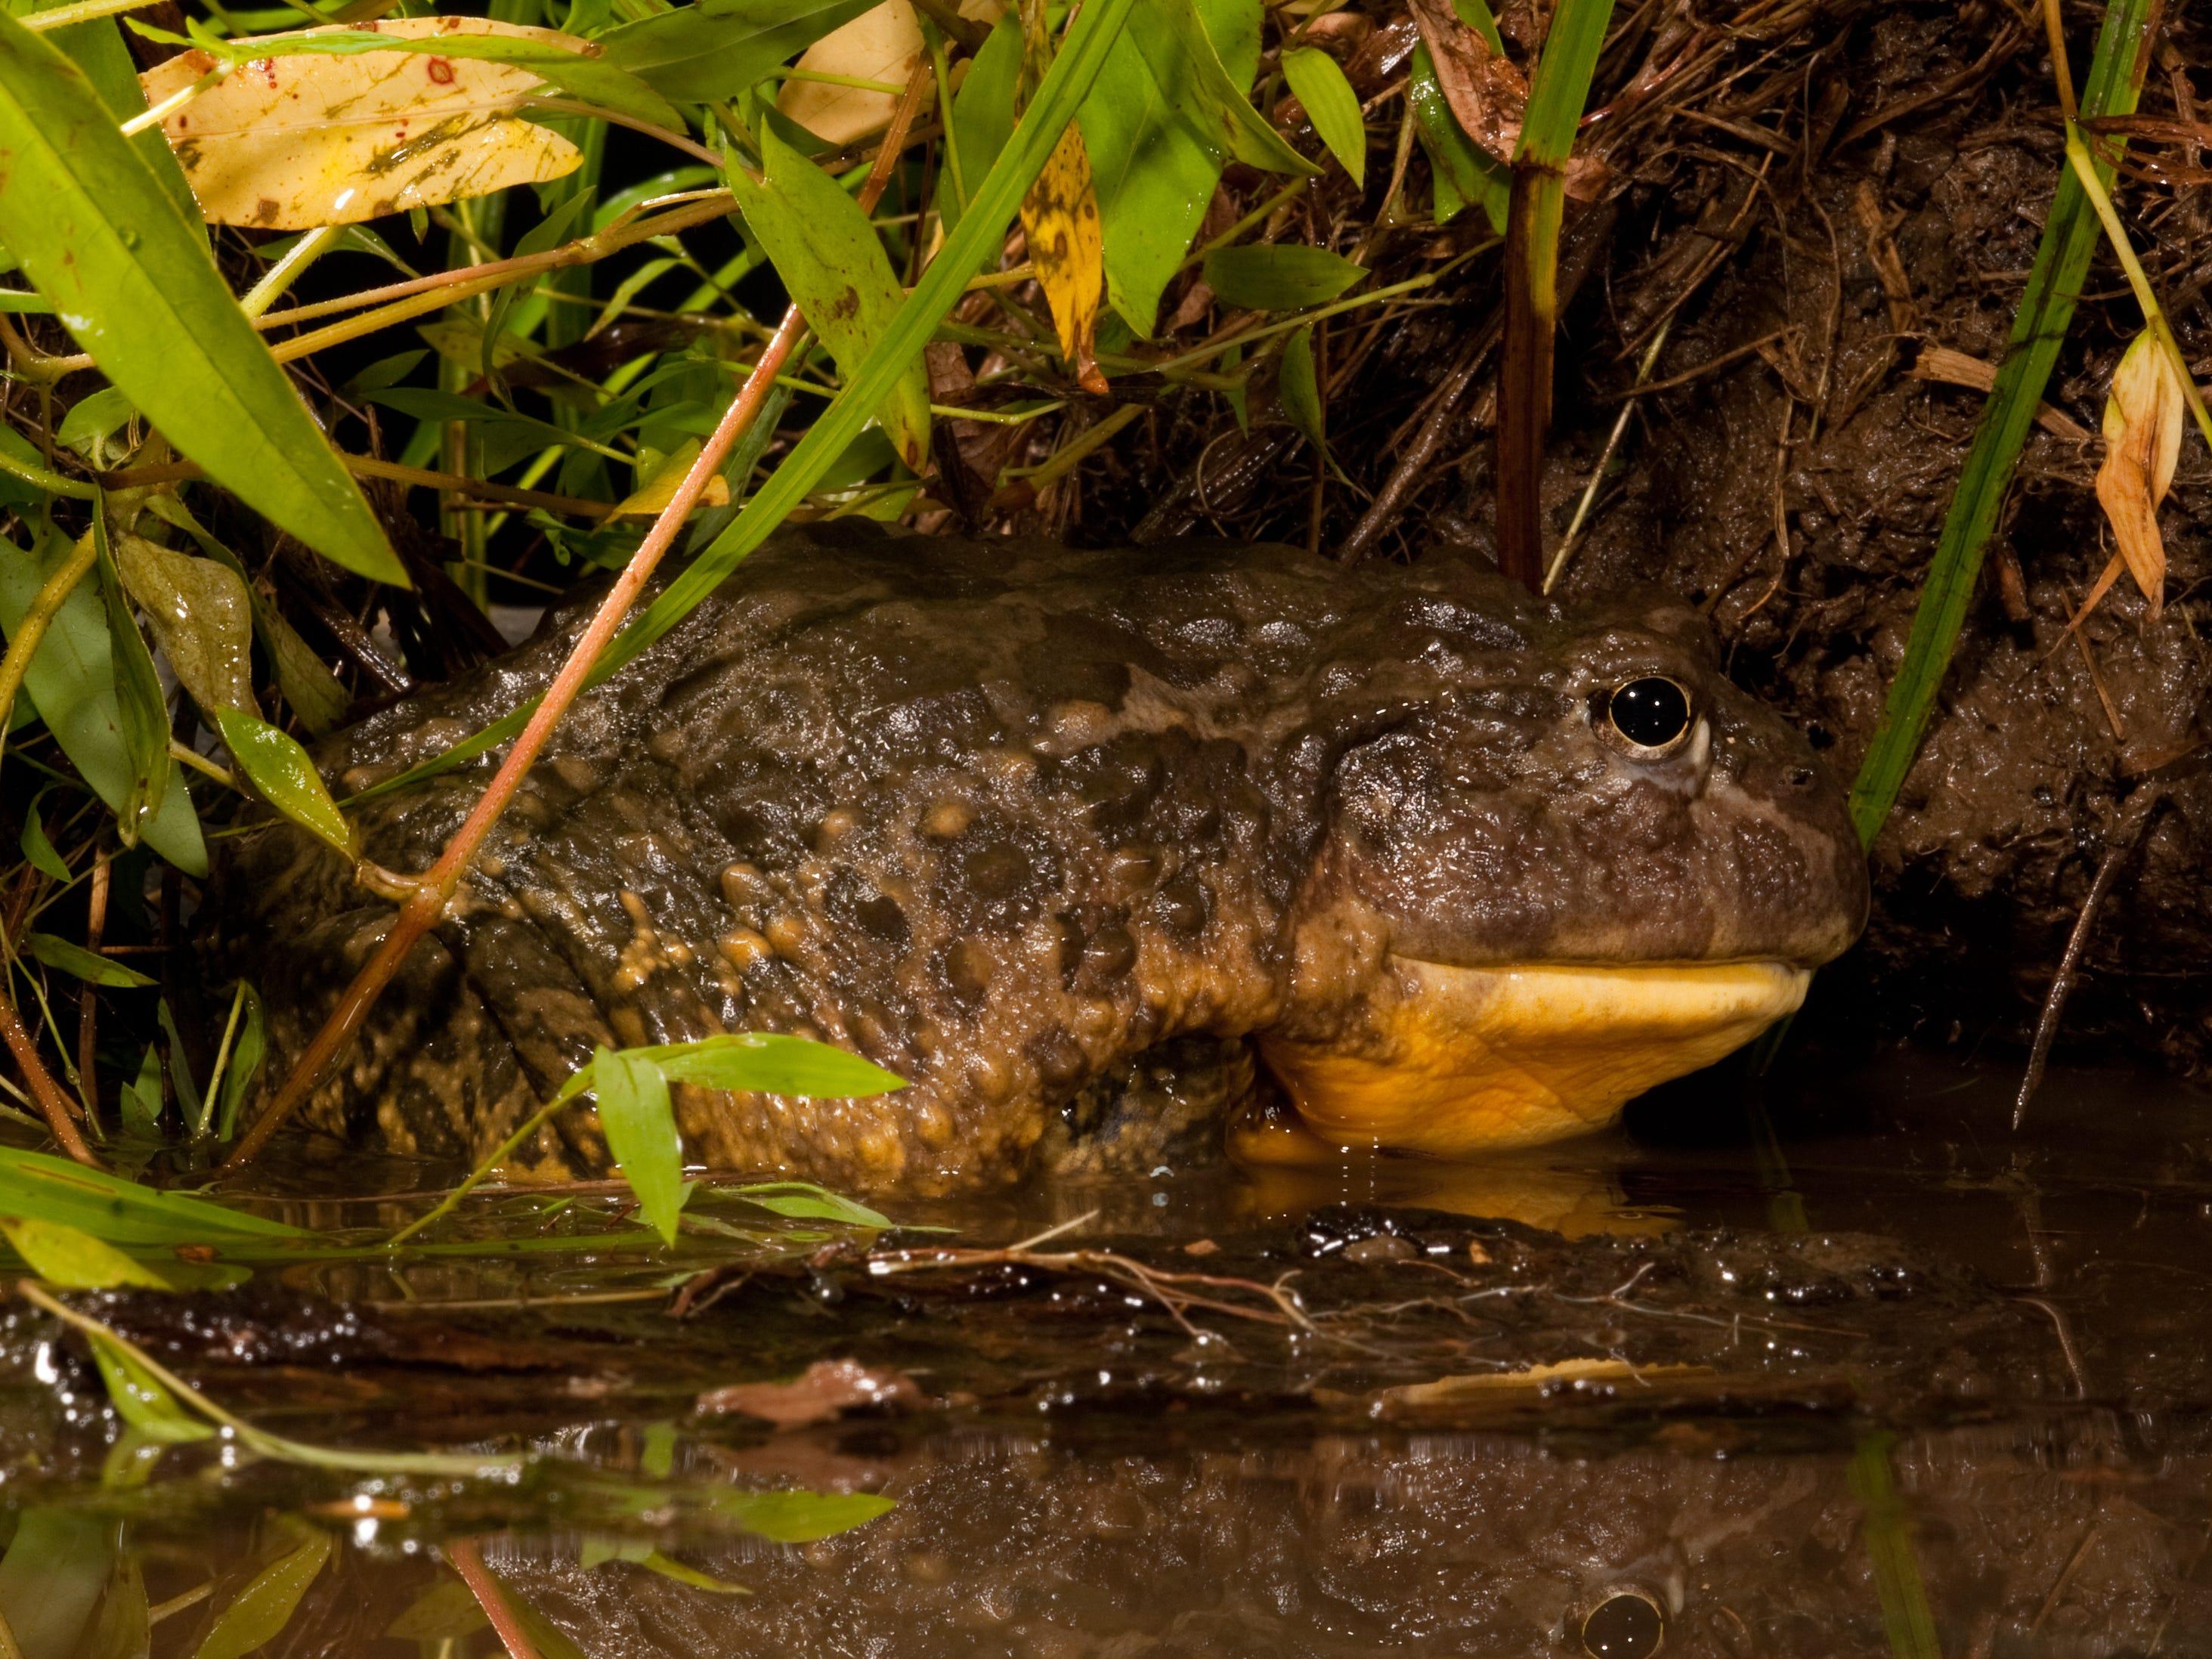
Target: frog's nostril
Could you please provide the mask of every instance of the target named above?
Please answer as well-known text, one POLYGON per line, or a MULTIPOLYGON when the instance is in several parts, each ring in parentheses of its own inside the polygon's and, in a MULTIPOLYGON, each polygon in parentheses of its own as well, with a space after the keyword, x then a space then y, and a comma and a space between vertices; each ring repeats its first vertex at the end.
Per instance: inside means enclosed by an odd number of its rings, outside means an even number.
POLYGON ((1801 766, 1790 769, 1784 775, 1784 781, 1788 787, 1799 789, 1810 787, 1816 780, 1816 773, 1812 768, 1801 766))
POLYGON ((1660 1650, 1665 1634, 1665 1619, 1657 1603, 1643 1591, 1624 1590, 1613 1595, 1599 1604, 1583 1619, 1579 1633, 1583 1648, 1591 1659, 1650 1659, 1660 1650))

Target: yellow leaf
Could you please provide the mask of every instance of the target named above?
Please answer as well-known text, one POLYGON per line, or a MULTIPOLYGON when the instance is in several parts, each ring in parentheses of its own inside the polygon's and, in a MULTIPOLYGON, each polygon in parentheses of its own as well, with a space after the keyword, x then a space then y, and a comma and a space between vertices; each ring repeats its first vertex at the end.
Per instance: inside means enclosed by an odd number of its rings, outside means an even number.
MULTIPOLYGON (((1093 360, 1097 320, 1104 290, 1103 242, 1099 208, 1090 161, 1079 127, 1071 121, 1019 207, 1028 252, 1053 318, 1062 355, 1081 386, 1095 395, 1105 395, 1110 388, 1093 360)), ((1052 52, 1043 0, 1023 0, 1024 54, 1018 82, 1018 105, 1024 109, 1049 67, 1052 52)))
MULTIPOLYGON (((615 508, 613 516, 656 516, 667 507, 702 447, 696 439, 689 440, 665 457, 650 479, 615 508)), ((728 484, 719 474, 710 479, 696 506, 726 506, 729 499, 728 484)))
MULTIPOLYGON (((580 152, 565 138, 515 112, 544 82, 530 70, 491 60, 408 52, 368 52, 348 56, 290 55, 247 61, 168 117, 163 127, 208 221, 288 230, 347 223, 562 176, 580 164, 580 152)), ((583 52, 589 46, 559 32, 461 16, 390 19, 370 27, 411 40, 458 33, 503 35, 583 52)), ((216 65, 208 52, 183 52, 140 76, 149 106, 183 90, 216 65)))
POLYGON ((2094 484, 2127 568, 2145 597, 2154 619, 2161 609, 2166 558, 2157 522, 2157 510, 2170 488, 2179 451, 2185 392, 2168 356, 2147 330, 2133 341, 2116 369, 2101 422, 2107 449, 2094 484))
POLYGON ((1026 234, 1028 251, 1053 317, 1063 356, 1085 390, 1103 396, 1109 389, 1093 357, 1097 322, 1104 288, 1103 246, 1099 210, 1090 164, 1079 128, 1071 122, 1020 206, 1020 217, 1026 234))

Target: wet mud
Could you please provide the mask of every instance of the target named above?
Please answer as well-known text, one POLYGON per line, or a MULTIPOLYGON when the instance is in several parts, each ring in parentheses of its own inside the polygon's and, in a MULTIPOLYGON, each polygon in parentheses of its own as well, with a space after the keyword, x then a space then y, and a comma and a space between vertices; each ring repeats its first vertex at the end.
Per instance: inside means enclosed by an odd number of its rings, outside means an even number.
MULTIPOLYGON (((0 1322, 0 1467, 15 1511, 119 1526, 155 1601, 210 1589, 155 1627, 155 1653, 190 1653, 239 1589, 310 1527, 334 1546, 271 1655, 498 1651, 446 1563, 472 1553, 553 1655, 1304 1655, 1485 1651, 1726 1654, 2183 1654, 2212 1652, 2212 1360, 2201 1337, 2212 1187, 2196 1095, 2119 1091, 2108 1073, 2056 1076, 2026 1137, 2007 1134, 2011 1074, 1925 1060, 1784 1079, 1762 1098, 1708 1078, 1643 1103, 1622 1134, 1464 1171, 1393 1163, 1285 1185, 1224 1170, 901 1207, 888 1234, 797 1228, 741 1253, 695 1236, 671 1258, 645 1250, 299 1261, 223 1294, 82 1296, 70 1302, 259 1428, 322 1447, 528 1454, 523 1473, 441 1480, 302 1466, 219 1443, 173 1448, 137 1471, 82 1343, 21 1305, 0 1322), (775 1493, 890 1500, 863 1524, 812 1538, 805 1513, 757 1507, 775 1493)), ((365 1227, 380 1208, 328 1194, 339 1168, 404 1185, 410 1164, 289 1168, 295 1219, 365 1227)), ((583 1197, 528 1225, 498 1197, 497 1235, 513 1242, 605 1224, 607 1200, 583 1197)))

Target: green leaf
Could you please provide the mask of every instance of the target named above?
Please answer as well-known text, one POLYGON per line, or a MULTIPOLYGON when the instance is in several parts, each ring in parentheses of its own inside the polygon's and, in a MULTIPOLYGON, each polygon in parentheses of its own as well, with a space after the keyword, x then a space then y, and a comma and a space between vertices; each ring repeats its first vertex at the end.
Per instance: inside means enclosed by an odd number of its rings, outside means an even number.
POLYGON ((164 996, 157 1005, 157 1022, 167 1042, 168 1068, 172 1086, 179 1104, 180 1112, 187 1124, 198 1125, 205 1115, 203 1097, 191 1068, 188 1048, 179 1034, 169 1000, 164 996))
POLYGON ((214 1437, 212 1426, 185 1411, 175 1396, 126 1346, 95 1335, 90 1339, 94 1356, 116 1413, 143 1439, 161 1445, 190 1443, 214 1437))
POLYGON ((330 1535, 296 1522, 289 1529, 301 1539, 296 1547, 255 1575, 217 1619, 209 1634, 196 1650, 194 1659, 240 1659, 277 1638, 289 1622, 308 1588, 323 1570, 333 1550, 330 1535))
POLYGON ((306 750, 289 734, 238 709, 219 709, 216 717, 224 740, 241 769, 260 793, 283 815, 351 860, 359 857, 357 839, 353 828, 327 790, 306 750))
POLYGON ((203 229, 185 218, 80 70, 12 17, 0 13, 0 237, 96 363, 178 449, 256 510, 340 564, 374 579, 405 585, 405 576, 367 502, 223 283, 209 255, 203 229))
POLYGON ((670 1558, 648 1542, 587 1536, 582 1542, 579 1560, 580 1567, 587 1571, 613 1560, 637 1565, 688 1587, 718 1595, 750 1595, 750 1591, 743 1585, 720 1579, 670 1558))
POLYGON ((228 1066, 221 1080, 215 1129, 218 1139, 228 1141, 234 1134, 240 1111, 251 1092, 266 1057, 265 1021, 261 1000, 251 982, 242 982, 243 1007, 228 1066))
MULTIPOLYGON (((952 140, 958 151, 963 180, 979 182, 994 163, 1012 131, 1016 118, 1015 98, 1023 52, 1021 32, 1013 8, 1002 14, 970 62, 953 104, 952 140)), ((950 172, 940 175, 938 203, 946 235, 951 234, 968 203, 952 199, 950 172)), ((1085 126, 1086 146, 1091 144, 1089 124, 1085 126)), ((1094 179, 1097 155, 1093 148, 1094 179)))
POLYGON ((86 1644, 86 1659, 145 1659, 151 1648, 150 1611, 141 1569, 133 1552, 119 1552, 86 1644))
POLYGON ((224 708, 258 713, 252 686, 251 656, 252 617, 246 583, 233 571, 212 559, 190 556, 127 532, 112 538, 112 552, 123 582, 144 613, 178 680, 211 722, 224 708))
POLYGON ((219 562, 240 581, 251 608, 254 631, 274 669, 281 693, 310 732, 319 736, 335 726, 350 700, 341 683, 283 615, 250 580, 243 562, 228 546, 208 532, 173 493, 151 495, 147 504, 153 515, 185 532, 207 556, 219 562))
MULTIPOLYGON (((1983 561, 2042 396, 2066 337, 2101 232, 2094 208, 2070 167, 2063 164, 1990 398, 1985 401, 1932 557, 1905 648, 1869 748, 1851 789, 1849 809, 1863 843, 1869 845, 1879 834, 1911 768, 1970 608, 1983 561)), ((2154 0, 2112 0, 2080 98, 2082 118, 2129 115, 2136 110, 2154 0)), ((2096 174, 2109 187, 2124 142, 2115 135, 2100 144, 2096 174)))
POLYGON ((615 1162, 637 1198, 644 1218, 669 1245, 674 1243, 679 1216, 687 1195, 684 1181, 681 1139, 674 1121, 667 1079, 657 1066, 631 1051, 616 1052, 601 1046, 595 1051, 593 1066, 599 1121, 615 1162))
POLYGON ((383 1632, 388 1640, 425 1644, 455 1643, 488 1626, 489 1620, 470 1588, 457 1577, 442 1577, 405 1608, 383 1632))
POLYGON ((153 987, 158 981, 115 960, 54 935, 33 931, 24 940, 25 950, 38 961, 88 983, 118 988, 153 987))
POLYGON ((165 1098, 158 1045, 149 1042, 144 1049, 134 1078, 122 1085, 118 1096, 118 1109, 125 1135, 158 1139, 165 1098))
POLYGON ((117 388, 109 387, 82 398, 70 409, 55 431, 56 440, 99 467, 118 465, 129 446, 107 441, 138 414, 133 403, 117 388))
MULTIPOLYGON (((368 401, 428 422, 474 423, 495 429, 486 439, 485 472, 495 474, 545 447, 565 447, 590 443, 578 433, 493 404, 432 388, 399 387, 370 393, 368 401)), ((465 366, 472 374, 481 370, 482 336, 470 339, 465 366)))
POLYGON ((91 1170, 57 1156, 0 1146, 0 1213, 64 1223, 111 1243, 126 1246, 214 1243, 245 1237, 269 1240, 306 1238, 310 1236, 294 1227, 183 1194, 161 1191, 104 1171, 91 1170))
POLYGON ((1235 159, 1266 171, 1301 175, 1316 175, 1322 170, 1291 148, 1251 103, 1248 88, 1226 69, 1191 0, 1145 0, 1146 15, 1129 33, 1187 130, 1214 155, 1235 159))
POLYGON ((25 858, 36 868, 54 880, 65 883, 72 879, 70 870, 52 845, 43 826, 38 808, 46 792, 42 791, 27 809, 19 842, 25 858))
POLYGON ((1312 346, 1312 325, 1297 330, 1285 347, 1279 373, 1278 394, 1286 419, 1318 449, 1326 454, 1325 410, 1318 382, 1312 346))
POLYGON ((0 1610, 22 1659, 82 1659, 84 1638, 107 1583, 116 1549, 118 1528, 112 1521, 77 1510, 33 1508, 23 1510, 0 1565, 0 1610))
POLYGON ((1314 47, 1296 47, 1282 54, 1282 66, 1288 86, 1304 106, 1318 136, 1358 185, 1364 185, 1366 155, 1366 133, 1359 99, 1339 64, 1327 52, 1314 47))
POLYGON ((1322 304, 1337 297, 1367 275, 1365 268, 1328 250, 1304 246, 1249 246, 1223 248, 1208 254, 1204 263, 1204 277, 1224 304, 1253 310, 1289 310, 1322 304))
MULTIPOLYGON (((86 583, 80 583, 58 608, 26 672, 24 684, 52 734, 86 782, 110 809, 120 811, 132 793, 132 775, 122 732, 123 718, 116 696, 111 637, 102 602, 86 583)), ((204 877, 209 870, 204 844, 183 778, 173 760, 167 763, 170 771, 159 810, 137 822, 140 838, 186 874, 204 877)), ((11 635, 21 626, 45 579, 70 552, 66 538, 52 534, 42 543, 43 557, 0 544, 0 623, 11 635)))
POLYGON ((97 550, 96 577, 107 621, 124 757, 131 777, 124 804, 118 811, 118 834, 126 847, 137 844, 141 818, 157 811, 175 767, 168 754, 169 715, 165 695, 112 558, 104 505, 95 502, 92 532, 97 550))
POLYGON ((1462 22, 1477 32, 1492 53, 1503 57, 1505 50, 1493 13, 1486 0, 1452 0, 1453 10, 1462 22))
POLYGON ((714 1517, 772 1541, 788 1544, 811 1542, 850 1530, 898 1507, 895 1499, 872 1493, 827 1494, 807 1492, 747 1492, 715 1489, 708 1495, 708 1508, 714 1517))
POLYGON ((599 39, 606 60, 631 72, 665 96, 684 102, 706 102, 736 98, 767 74, 827 33, 872 7, 874 0, 714 0, 701 2, 617 27, 599 39))
MULTIPOLYGON (((906 299, 878 235, 863 210, 821 170, 763 125, 760 135, 765 175, 757 182, 740 167, 732 166, 727 178, 749 228, 758 239, 792 298, 848 379, 883 337, 906 299)), ((929 450, 929 398, 927 370, 918 350, 879 410, 884 426, 908 469, 919 473, 927 469, 929 450)))
POLYGON ((75 1291, 96 1291, 130 1287, 163 1290, 174 1288, 167 1279, 107 1243, 72 1225, 26 1217, 0 1216, 0 1232, 39 1278, 59 1288, 75 1291))
POLYGON ((1435 197, 1434 218, 1438 224, 1449 222, 1469 201, 1480 204, 1494 234, 1504 234, 1510 196, 1510 171, 1468 138, 1448 105, 1425 44, 1416 46, 1412 58, 1407 94, 1419 138, 1431 163, 1435 197))
MULTIPOLYGON (((1079 113, 1101 212, 1109 303, 1135 332, 1149 337, 1154 328, 1162 293, 1186 255, 1220 176, 1225 154, 1195 131, 1182 112, 1198 98, 1198 69, 1186 58, 1149 63, 1132 30, 1115 43, 1079 113)), ((1260 9, 1254 0, 1196 0, 1202 24, 1225 76, 1235 84, 1249 84, 1260 54, 1260 9)))
POLYGON ((1552 169, 1563 167, 1569 157, 1586 102, 1594 70, 1611 18, 1614 0, 1561 0, 1547 27, 1540 57, 1531 72, 1529 94, 1515 160, 1552 169))
MULTIPOLYGON (((621 1051, 627 1056, 653 1066, 670 1083, 708 1089, 820 1098, 860 1098, 893 1091, 906 1086, 903 1079, 848 1051, 811 1039, 774 1033, 727 1033, 681 1043, 639 1047, 621 1051)), ((560 1097, 570 1098, 593 1087, 594 1066, 588 1063, 566 1081, 560 1097)))
POLYGON ((792 1182, 744 1186, 721 1190, 743 1198, 760 1208, 785 1218, 826 1221, 859 1227, 885 1230, 896 1224, 887 1217, 862 1204, 812 1183, 792 1182))
MULTIPOLYGON (((23 516, 33 518, 44 512, 48 498, 46 492, 15 471, 0 469, 0 505, 20 510, 29 509, 23 516)), ((47 472, 45 455, 11 427, 0 422, 0 453, 17 468, 25 469, 33 477, 47 472)))

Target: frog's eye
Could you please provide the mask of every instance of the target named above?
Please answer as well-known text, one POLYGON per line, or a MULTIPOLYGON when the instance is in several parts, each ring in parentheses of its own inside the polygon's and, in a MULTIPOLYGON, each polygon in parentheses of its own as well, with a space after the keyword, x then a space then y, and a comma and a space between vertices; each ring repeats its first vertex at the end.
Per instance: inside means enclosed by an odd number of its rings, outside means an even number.
POLYGON ((1634 678, 1601 696, 1599 714, 1604 732, 1637 757, 1646 759, 1672 748, 1692 730, 1693 713, 1688 690, 1672 678, 1656 675, 1634 678))
POLYGON ((1656 1600, 1641 1590, 1617 1590, 1593 1608, 1583 1620, 1579 1632, 1582 1647, 1590 1659, 1650 1659, 1660 1650, 1665 1636, 1665 1618, 1656 1600))

